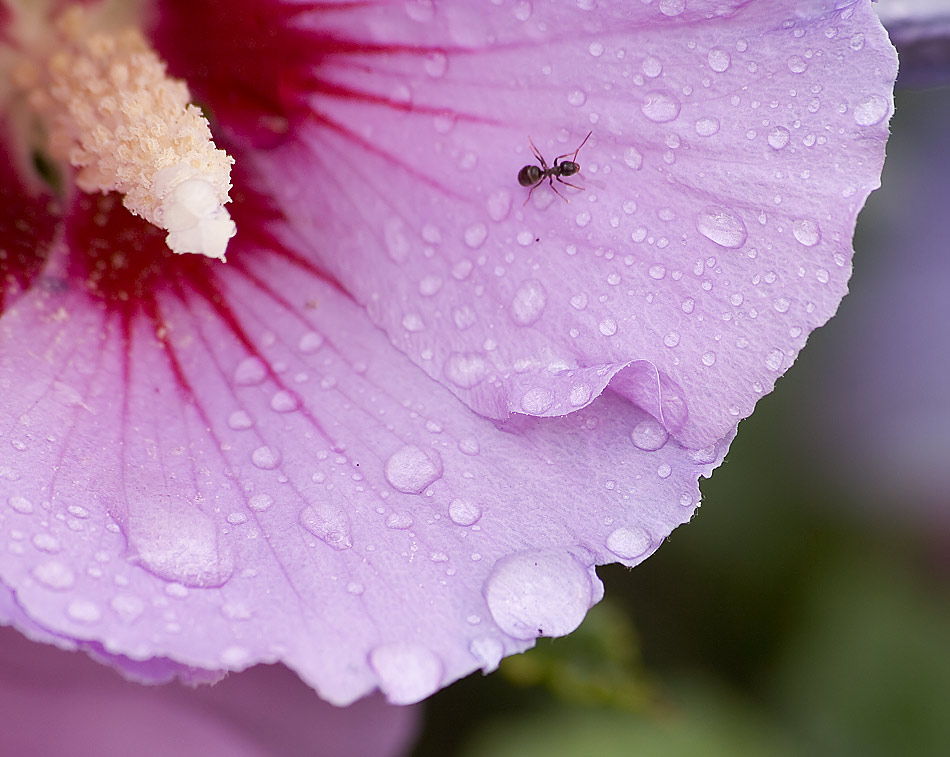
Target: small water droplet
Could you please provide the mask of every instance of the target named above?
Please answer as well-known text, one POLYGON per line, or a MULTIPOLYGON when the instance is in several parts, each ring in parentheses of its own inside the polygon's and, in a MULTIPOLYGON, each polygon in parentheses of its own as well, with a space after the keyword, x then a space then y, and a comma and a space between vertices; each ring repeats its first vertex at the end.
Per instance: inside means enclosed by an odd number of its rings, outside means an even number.
POLYGON ((570 553, 558 549, 522 550, 497 561, 485 584, 484 593, 490 611, 495 621, 504 632, 518 639, 531 639, 541 636, 564 636, 577 628, 591 605, 594 593, 589 573, 570 553))
POLYGON ((145 603, 138 597, 126 594, 120 594, 113 597, 110 601, 110 606, 122 622, 129 624, 133 622, 139 618, 145 610, 145 603))
POLYGON ((298 349, 305 354, 311 354, 319 350, 325 342, 324 336, 314 331, 310 331, 303 334, 298 341, 298 349))
POLYGON ((591 386, 585 383, 572 386, 569 395, 569 401, 572 407, 581 407, 587 404, 591 399, 593 390, 591 386))
POLYGON ((66 613, 69 618, 75 621, 83 623, 93 623, 98 621, 101 616, 101 612, 96 604, 90 600, 82 599, 75 599, 69 603, 66 609, 66 613))
POLYGON ((520 286, 511 303, 510 312, 513 319, 518 325, 525 326, 531 325, 539 319, 547 301, 547 292, 541 281, 531 279, 526 281, 520 286))
POLYGON ((48 553, 56 553, 61 549, 61 545, 58 539, 51 535, 46 533, 38 533, 33 536, 31 541, 37 549, 48 553))
POLYGON ((709 66, 713 71, 721 73, 726 71, 729 67, 731 63, 731 58, 729 53, 720 47, 715 47, 709 50, 707 57, 707 61, 709 66))
POLYGON ((792 55, 787 61, 787 65, 790 71, 794 73, 802 73, 806 70, 808 65, 803 57, 796 55, 792 55))
POLYGON ((649 78, 657 78, 662 72, 662 62, 657 58, 653 56, 647 56, 642 63, 643 74, 649 78))
POLYGON ((409 528, 413 525, 413 518, 407 511, 393 512, 387 519, 386 523, 387 527, 397 530, 405 530, 409 528))
POLYGON ((776 126, 770 130, 767 139, 769 146, 776 150, 780 150, 786 147, 790 139, 790 133, 787 128, 780 126, 776 126))
POLYGON ((328 502, 319 502, 307 506, 300 512, 299 521, 304 528, 332 548, 339 551, 349 549, 352 545, 349 521, 344 511, 335 504, 328 502))
POLYGON ((252 452, 251 459, 253 464, 257 467, 263 470, 273 470, 280 464, 280 454, 275 448, 268 446, 262 446, 257 448, 252 452))
POLYGON ((33 569, 33 574, 36 579, 49 588, 56 590, 63 590, 73 587, 75 580, 75 576, 72 570, 68 566, 57 560, 51 560, 39 564, 33 569))
POLYGON ((379 646, 372 650, 369 659, 371 666, 379 678, 380 688, 392 704, 403 705, 412 704, 426 698, 437 690, 442 683, 443 667, 441 660, 431 651, 417 644, 406 642, 396 642, 379 646))
POLYGON ((465 244, 472 249, 478 249, 485 241, 488 234, 488 227, 483 223, 477 223, 465 229, 463 236, 465 244))
POLYGON ((464 389, 469 389, 475 387, 489 374, 489 364, 482 356, 476 353, 451 353, 447 359, 444 368, 446 377, 456 385, 464 389))
POLYGON ((636 147, 630 146, 625 149, 623 157, 624 157, 624 162, 631 168, 639 171, 642 166, 643 158, 642 154, 636 147))
POLYGON ((253 421, 249 414, 243 410, 236 410, 229 415, 228 420, 228 426, 233 430, 245 430, 251 428, 253 425, 253 421))
POLYGON ((642 556, 647 552, 652 544, 650 536, 643 529, 636 527, 620 527, 612 532, 607 538, 606 545, 608 549, 622 559, 632 560, 642 556))
POLYGON ((656 420, 651 418, 640 421, 631 432, 631 439, 634 445, 638 448, 645 451, 655 451, 661 449, 666 443, 668 439, 668 431, 656 420))
POLYGON ((271 409, 279 413, 286 413, 296 411, 300 406, 300 399, 294 394, 285 390, 280 390, 272 396, 270 403, 271 409))
POLYGON ((538 387, 530 389, 522 396, 521 405, 523 410, 530 415, 542 415, 554 405, 555 395, 551 390, 538 387))
POLYGON ((698 231, 704 236, 720 246, 730 249, 736 249, 741 247, 745 244, 748 234, 745 224, 737 214, 729 209, 718 206, 708 206, 698 214, 696 223, 698 231))
POLYGON ((437 451, 430 449, 422 449, 415 445, 407 445, 396 452, 389 458, 385 466, 385 476, 387 480, 398 492, 418 494, 422 493, 425 489, 441 477, 443 473, 443 460, 437 451))
POLYGON ((685 0, 660 0, 659 7, 662 14, 666 16, 672 17, 680 15, 685 10, 685 0))
POLYGON ((504 647, 500 640, 493 637, 479 637, 471 641, 469 645, 469 651, 475 658, 484 672, 488 673, 497 669, 504 655, 504 647))
POLYGON ((248 501, 248 507, 255 511, 262 512, 268 510, 274 503, 273 497, 265 493, 252 495, 248 501))
POLYGON ((794 221, 792 225, 792 231, 795 238, 798 242, 807 247, 815 246, 820 241, 821 237, 820 229, 817 223, 808 219, 800 219, 794 221))
POLYGON ((465 499, 457 498, 452 501, 449 506, 449 516, 454 524, 465 527, 475 524, 481 517, 482 513, 480 508, 477 504, 465 499))
POLYGON ((889 111, 889 101, 880 95, 869 95, 856 104, 854 108, 853 115, 855 122, 861 126, 870 126, 878 123, 886 117, 889 111))
POLYGON ((670 94, 662 91, 654 91, 647 93, 640 109, 648 119, 656 123, 666 123, 675 120, 680 113, 681 105, 679 101, 670 94))
POLYGON ((267 369, 264 363, 258 357, 247 357, 240 362, 236 368, 234 374, 234 383, 239 386, 250 386, 257 385, 264 381, 267 375, 267 369))
POLYGON ((615 335, 617 333, 618 327, 616 321, 610 317, 604 317, 597 326, 601 334, 608 337, 615 335))
POLYGON ((696 132, 701 136, 707 137, 716 134, 720 128, 720 122, 717 118, 711 117, 702 117, 696 121, 694 127, 696 132))

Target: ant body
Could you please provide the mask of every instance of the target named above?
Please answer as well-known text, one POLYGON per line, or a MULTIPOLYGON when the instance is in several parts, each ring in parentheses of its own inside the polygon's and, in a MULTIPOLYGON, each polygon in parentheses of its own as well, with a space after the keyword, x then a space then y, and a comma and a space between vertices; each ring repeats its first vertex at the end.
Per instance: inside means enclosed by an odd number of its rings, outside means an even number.
POLYGON ((579 151, 584 145, 593 132, 589 132, 580 145, 573 154, 567 153, 554 159, 553 166, 549 167, 529 136, 529 142, 535 157, 541 165, 526 165, 521 168, 518 174, 518 181, 521 186, 531 187, 524 204, 526 204, 534 190, 547 178, 551 187, 556 194, 567 202, 570 202, 555 188, 553 182, 554 178, 561 183, 583 191, 583 188, 565 181, 561 177, 571 176, 579 172, 581 167, 575 160, 579 151), (571 159, 558 163, 562 159, 571 155, 571 159))

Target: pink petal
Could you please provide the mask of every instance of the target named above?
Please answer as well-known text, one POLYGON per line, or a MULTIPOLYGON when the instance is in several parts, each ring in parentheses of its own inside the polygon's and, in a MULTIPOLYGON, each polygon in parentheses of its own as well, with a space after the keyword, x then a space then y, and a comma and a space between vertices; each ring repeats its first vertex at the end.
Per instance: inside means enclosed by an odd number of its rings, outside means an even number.
POLYGON ((0 577, 31 622, 114 663, 135 678, 164 680, 176 666, 185 677, 200 678, 203 670, 240 670, 258 662, 284 661, 332 703, 348 703, 379 686, 396 703, 414 702, 476 668, 493 669, 503 655, 526 649, 538 635, 561 635, 575 628, 602 591, 593 566, 614 560, 633 566, 651 554, 675 526, 689 519, 700 499, 696 480, 719 463, 726 445, 694 452, 677 445, 651 416, 610 393, 573 415, 552 419, 516 418, 501 426, 479 417, 408 361, 342 292, 284 251, 238 243, 226 267, 165 255, 159 235, 126 214, 112 198, 82 197, 67 218, 72 257, 62 248, 50 258, 42 278, 57 285, 29 289, 2 317, 0 427, 9 450, 0 489, 0 525, 9 547, 0 554, 0 577))
POLYGON ((590 403, 609 384, 660 419, 685 446, 704 447, 725 436, 792 363, 810 331, 830 318, 847 288, 855 216, 880 179, 896 64, 894 52, 867 1, 834 10, 831 2, 601 2, 595 12, 582 3, 471 7, 467 2, 370 4, 306 17, 320 43, 308 116, 278 150, 258 155, 258 164, 320 264, 362 303, 400 349, 476 411, 491 418, 562 415, 590 403), (520 167, 532 162, 529 135, 547 159, 574 152, 589 130, 593 134, 579 154, 581 191, 561 186, 568 205, 542 185, 522 207, 528 191, 515 181, 520 167))
POLYGON ((387 706, 381 698, 368 699, 344 710, 322 702, 289 671, 279 666, 261 666, 233 676, 213 687, 187 688, 178 684, 161 687, 141 687, 121 680, 117 675, 81 655, 72 654, 28 641, 10 629, 0 629, 0 708, 4 712, 3 753, 23 755, 39 754, 107 757, 180 755, 184 757, 265 757, 269 755, 331 755, 335 757, 402 754, 413 736, 417 710, 387 706))

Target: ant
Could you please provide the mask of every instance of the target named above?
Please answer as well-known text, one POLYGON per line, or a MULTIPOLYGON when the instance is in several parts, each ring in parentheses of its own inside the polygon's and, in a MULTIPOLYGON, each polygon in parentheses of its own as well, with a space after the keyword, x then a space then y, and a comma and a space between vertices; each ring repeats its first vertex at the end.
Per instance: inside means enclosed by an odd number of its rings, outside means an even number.
POLYGON ((525 187, 532 186, 525 201, 526 205, 533 191, 547 178, 552 189, 557 195, 569 203, 568 199, 561 195, 553 184, 554 179, 561 183, 583 191, 583 188, 562 180, 562 177, 571 176, 579 172, 581 167, 575 160, 578 153, 592 134, 591 130, 573 154, 567 153, 554 159, 553 166, 549 167, 529 136, 529 142, 535 157, 542 165, 526 165, 521 168, 518 174, 518 180, 520 185, 525 187), (572 159, 559 163, 562 158, 567 158, 569 154, 572 159))

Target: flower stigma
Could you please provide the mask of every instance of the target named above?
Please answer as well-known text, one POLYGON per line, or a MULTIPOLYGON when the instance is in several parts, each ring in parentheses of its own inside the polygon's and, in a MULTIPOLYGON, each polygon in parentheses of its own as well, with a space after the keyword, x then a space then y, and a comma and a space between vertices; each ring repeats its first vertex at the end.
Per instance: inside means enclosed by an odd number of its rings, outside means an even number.
POLYGON ((167 231, 166 244, 174 253, 194 253, 224 260, 228 242, 236 233, 236 227, 224 205, 230 200, 232 158, 214 145, 208 121, 193 103, 186 83, 168 76, 165 65, 134 26, 117 31, 98 28, 98 17, 76 5, 64 11, 48 29, 45 40, 25 46, 31 52, 13 68, 14 82, 42 123, 50 156, 76 168, 75 184, 87 193, 116 191, 124 195, 123 204, 130 212, 167 231))

